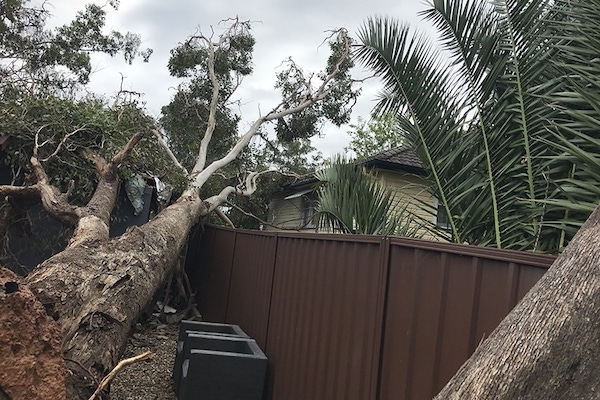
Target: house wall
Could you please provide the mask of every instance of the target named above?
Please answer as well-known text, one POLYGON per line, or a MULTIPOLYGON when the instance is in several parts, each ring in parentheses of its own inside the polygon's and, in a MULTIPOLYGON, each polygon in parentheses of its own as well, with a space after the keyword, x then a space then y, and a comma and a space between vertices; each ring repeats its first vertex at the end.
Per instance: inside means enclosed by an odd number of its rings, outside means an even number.
POLYGON ((302 197, 302 196, 286 200, 284 195, 280 197, 274 197, 270 204, 268 214, 267 216, 269 225, 265 227, 265 230, 295 230, 310 231, 314 232, 316 228, 309 228, 304 226, 305 222, 303 219, 303 209, 306 205, 302 197))
MULTIPOLYGON (((391 171, 387 170, 376 170, 377 177, 383 185, 394 192, 394 199, 397 211, 407 211, 415 215, 416 219, 421 219, 428 222, 435 223, 435 217, 434 213, 437 205, 436 199, 429 190, 431 183, 424 177, 404 172, 391 171), (424 210, 424 204, 431 205, 431 213, 424 210)), ((419 234, 424 238, 432 240, 440 240, 437 236, 433 235, 425 229, 420 229, 419 234)))
MULTIPOLYGON (((398 211, 405 209, 427 222, 435 222, 435 216, 423 210, 422 203, 431 205, 433 213, 436 206, 436 198, 427 190, 431 183, 423 177, 404 172, 375 169, 374 172, 382 184, 394 192, 394 199, 398 211)), ((307 205, 302 196, 286 200, 285 197, 292 193, 288 193, 274 198, 271 202, 268 214, 268 221, 271 225, 265 227, 265 230, 285 230, 289 229, 312 232, 318 231, 313 227, 306 227, 303 217, 303 210, 307 205)), ((420 229, 418 233, 419 237, 430 239, 440 239, 424 229, 420 229)), ((320 233, 330 233, 332 232, 319 230, 320 233)))

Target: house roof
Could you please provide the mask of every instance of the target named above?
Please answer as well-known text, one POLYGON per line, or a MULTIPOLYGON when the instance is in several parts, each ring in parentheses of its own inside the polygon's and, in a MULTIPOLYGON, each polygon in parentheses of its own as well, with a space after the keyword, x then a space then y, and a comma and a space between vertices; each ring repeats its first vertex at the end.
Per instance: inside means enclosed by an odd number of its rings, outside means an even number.
MULTIPOLYGON (((363 165, 368 168, 377 168, 395 171, 402 171, 422 175, 426 174, 426 167, 417 154, 413 150, 406 146, 402 145, 370 156, 356 162, 357 165, 363 165)), ((298 177, 284 186, 290 189, 299 187, 317 182, 317 179, 313 173, 298 177)))
POLYGON ((417 154, 413 150, 406 146, 402 145, 373 155, 358 161, 359 166, 361 163, 367 167, 377 167, 385 169, 402 170, 413 173, 424 174, 426 167, 417 154))

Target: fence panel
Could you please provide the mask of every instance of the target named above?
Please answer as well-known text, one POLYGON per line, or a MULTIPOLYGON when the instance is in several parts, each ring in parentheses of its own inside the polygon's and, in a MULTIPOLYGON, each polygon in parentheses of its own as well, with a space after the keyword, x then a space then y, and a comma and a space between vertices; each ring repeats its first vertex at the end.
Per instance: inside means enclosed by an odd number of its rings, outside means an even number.
POLYGON ((550 256, 408 239, 368 236, 268 233, 207 227, 199 245, 190 247, 188 270, 198 288, 198 303, 206 320, 238 324, 257 341, 268 357, 270 372, 267 398, 274 400, 340 399, 351 400, 430 399, 439 391, 481 342, 540 278, 555 258, 550 256))
POLYGON ((265 349, 268 325, 277 241, 276 234, 256 231, 238 231, 233 256, 233 263, 226 322, 239 325, 248 335, 255 339, 261 348, 265 349))
POLYGON ((391 239, 388 289, 380 379, 380 400, 412 399, 430 399, 441 389, 473 352, 482 339, 488 336, 527 291, 545 272, 553 257, 537 255, 520 261, 521 253, 473 247, 421 242, 397 238, 391 239))
POLYGON ((376 394, 381 332, 381 317, 384 299, 385 269, 381 258, 384 239, 375 237, 357 239, 339 236, 280 236, 278 246, 266 352, 269 358, 273 373, 270 387, 271 399, 303 400, 308 399, 334 399, 357 400, 374 399, 376 394))

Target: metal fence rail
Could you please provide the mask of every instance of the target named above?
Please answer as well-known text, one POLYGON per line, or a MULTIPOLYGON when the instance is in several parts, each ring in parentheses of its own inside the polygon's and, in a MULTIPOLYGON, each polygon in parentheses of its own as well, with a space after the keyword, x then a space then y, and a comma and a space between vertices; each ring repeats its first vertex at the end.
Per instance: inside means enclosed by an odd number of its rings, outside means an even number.
POLYGON ((235 323, 257 341, 269 359, 268 399, 276 400, 346 400, 429 399, 438 392, 481 342, 539 279, 554 260, 552 256, 410 239, 369 236, 308 234, 235 230, 208 226, 191 238, 187 262, 188 275, 197 289, 198 307, 207 321, 235 323))

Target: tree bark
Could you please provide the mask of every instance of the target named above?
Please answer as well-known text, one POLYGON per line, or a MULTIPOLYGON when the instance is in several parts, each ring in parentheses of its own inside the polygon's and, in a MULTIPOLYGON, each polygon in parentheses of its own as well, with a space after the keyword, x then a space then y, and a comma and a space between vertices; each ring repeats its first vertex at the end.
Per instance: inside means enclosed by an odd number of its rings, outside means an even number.
POLYGON ((41 264, 27 278, 27 284, 59 326, 63 337, 62 350, 70 373, 67 380, 67 399, 88 399, 100 381, 117 363, 126 343, 130 330, 147 307, 175 265, 191 228, 198 220, 205 207, 203 202, 195 195, 186 195, 141 227, 131 228, 119 238, 79 241, 41 264))
POLYGON ((600 300, 600 208, 597 208, 550 269, 466 362, 437 396, 434 400, 451 399, 503 400, 524 399, 600 399, 600 300))

